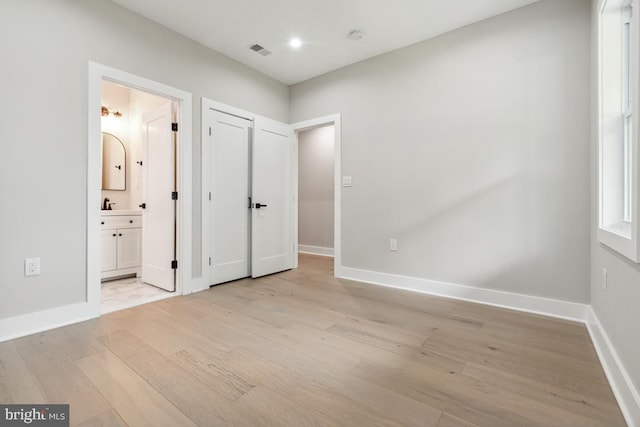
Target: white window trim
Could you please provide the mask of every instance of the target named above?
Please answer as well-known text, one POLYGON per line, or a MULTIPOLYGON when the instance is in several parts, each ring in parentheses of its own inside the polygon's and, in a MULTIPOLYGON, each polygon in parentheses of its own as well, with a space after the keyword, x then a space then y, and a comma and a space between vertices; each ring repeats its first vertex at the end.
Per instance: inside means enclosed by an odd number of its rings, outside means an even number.
POLYGON ((638 139, 638 59, 638 55, 633 53, 630 59, 631 67, 630 81, 631 85, 631 102, 625 107, 621 104, 621 130, 626 130, 625 118, 630 117, 631 135, 631 141, 627 145, 622 140, 620 146, 624 152, 622 157, 628 160, 628 163, 621 163, 619 173, 624 174, 622 188, 624 204, 620 221, 613 224, 604 224, 606 206, 603 201, 610 199, 604 197, 606 191, 604 183, 604 147, 606 140, 603 123, 604 112, 603 108, 606 90, 603 79, 603 14, 612 10, 621 10, 626 7, 631 7, 634 12, 631 16, 630 52, 634 53, 639 52, 639 37, 638 33, 639 23, 638 15, 640 10, 638 4, 639 0, 601 0, 599 5, 598 34, 598 161, 599 172, 598 183, 598 226, 597 235, 600 242, 636 262, 640 262, 640 240, 638 223, 640 219, 640 195, 638 181, 638 165, 640 161, 638 139))

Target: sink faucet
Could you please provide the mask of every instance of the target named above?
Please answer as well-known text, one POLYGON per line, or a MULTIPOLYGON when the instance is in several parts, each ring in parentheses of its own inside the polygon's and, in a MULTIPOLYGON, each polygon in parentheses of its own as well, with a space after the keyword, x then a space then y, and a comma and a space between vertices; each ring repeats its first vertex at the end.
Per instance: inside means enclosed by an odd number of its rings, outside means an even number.
POLYGON ((105 198, 102 205, 102 210, 108 210, 109 198, 105 198))

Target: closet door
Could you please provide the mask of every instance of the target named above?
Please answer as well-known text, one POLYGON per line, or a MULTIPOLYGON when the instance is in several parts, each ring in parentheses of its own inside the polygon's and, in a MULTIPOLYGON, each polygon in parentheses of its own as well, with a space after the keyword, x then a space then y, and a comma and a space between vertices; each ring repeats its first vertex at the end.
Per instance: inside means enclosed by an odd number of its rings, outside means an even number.
POLYGON ((293 268, 294 262, 293 221, 294 215, 293 178, 293 133, 289 125, 261 117, 256 117, 254 121, 254 134, 252 144, 252 229, 251 236, 252 260, 251 277, 258 277, 293 268))
POLYGON ((210 284, 217 284, 250 276, 250 218, 249 195, 250 134, 252 121, 216 111, 211 111, 210 121, 211 125, 211 157, 209 164, 211 168, 210 235, 211 258, 210 277, 210 284))

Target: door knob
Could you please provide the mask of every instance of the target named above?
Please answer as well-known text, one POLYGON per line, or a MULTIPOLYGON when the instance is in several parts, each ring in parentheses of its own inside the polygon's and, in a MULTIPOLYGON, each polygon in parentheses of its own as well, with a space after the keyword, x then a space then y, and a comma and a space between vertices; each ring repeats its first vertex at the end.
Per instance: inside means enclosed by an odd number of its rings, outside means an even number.
POLYGON ((139 205, 140 208, 145 209, 146 209, 146 203, 143 203, 139 205))
POLYGON ((255 206, 256 209, 259 209, 263 207, 267 207, 267 205, 265 204, 256 203, 255 206))

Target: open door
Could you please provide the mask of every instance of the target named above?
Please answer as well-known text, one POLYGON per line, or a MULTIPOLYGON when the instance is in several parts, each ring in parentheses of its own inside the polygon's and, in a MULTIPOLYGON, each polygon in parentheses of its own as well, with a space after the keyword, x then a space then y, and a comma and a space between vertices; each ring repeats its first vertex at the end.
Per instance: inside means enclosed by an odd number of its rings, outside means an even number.
POLYGON ((144 136, 143 145, 142 195, 143 199, 142 207, 142 278, 144 282, 169 291, 175 291, 175 268, 177 268, 175 239, 176 235, 176 201, 174 195, 176 188, 176 141, 173 126, 174 117, 173 104, 170 102, 143 115, 144 136))
POLYGON ((293 134, 289 125, 261 117, 256 117, 254 123, 254 134, 252 146, 252 208, 251 255, 252 261, 251 276, 255 278, 293 268, 294 262, 293 222, 294 212, 292 159, 293 155, 293 134))
POLYGON ((250 221, 249 198, 250 131, 252 124, 250 120, 211 110, 210 132, 211 154, 210 164, 212 168, 211 176, 210 211, 211 236, 210 284, 218 284, 250 276, 250 221))

